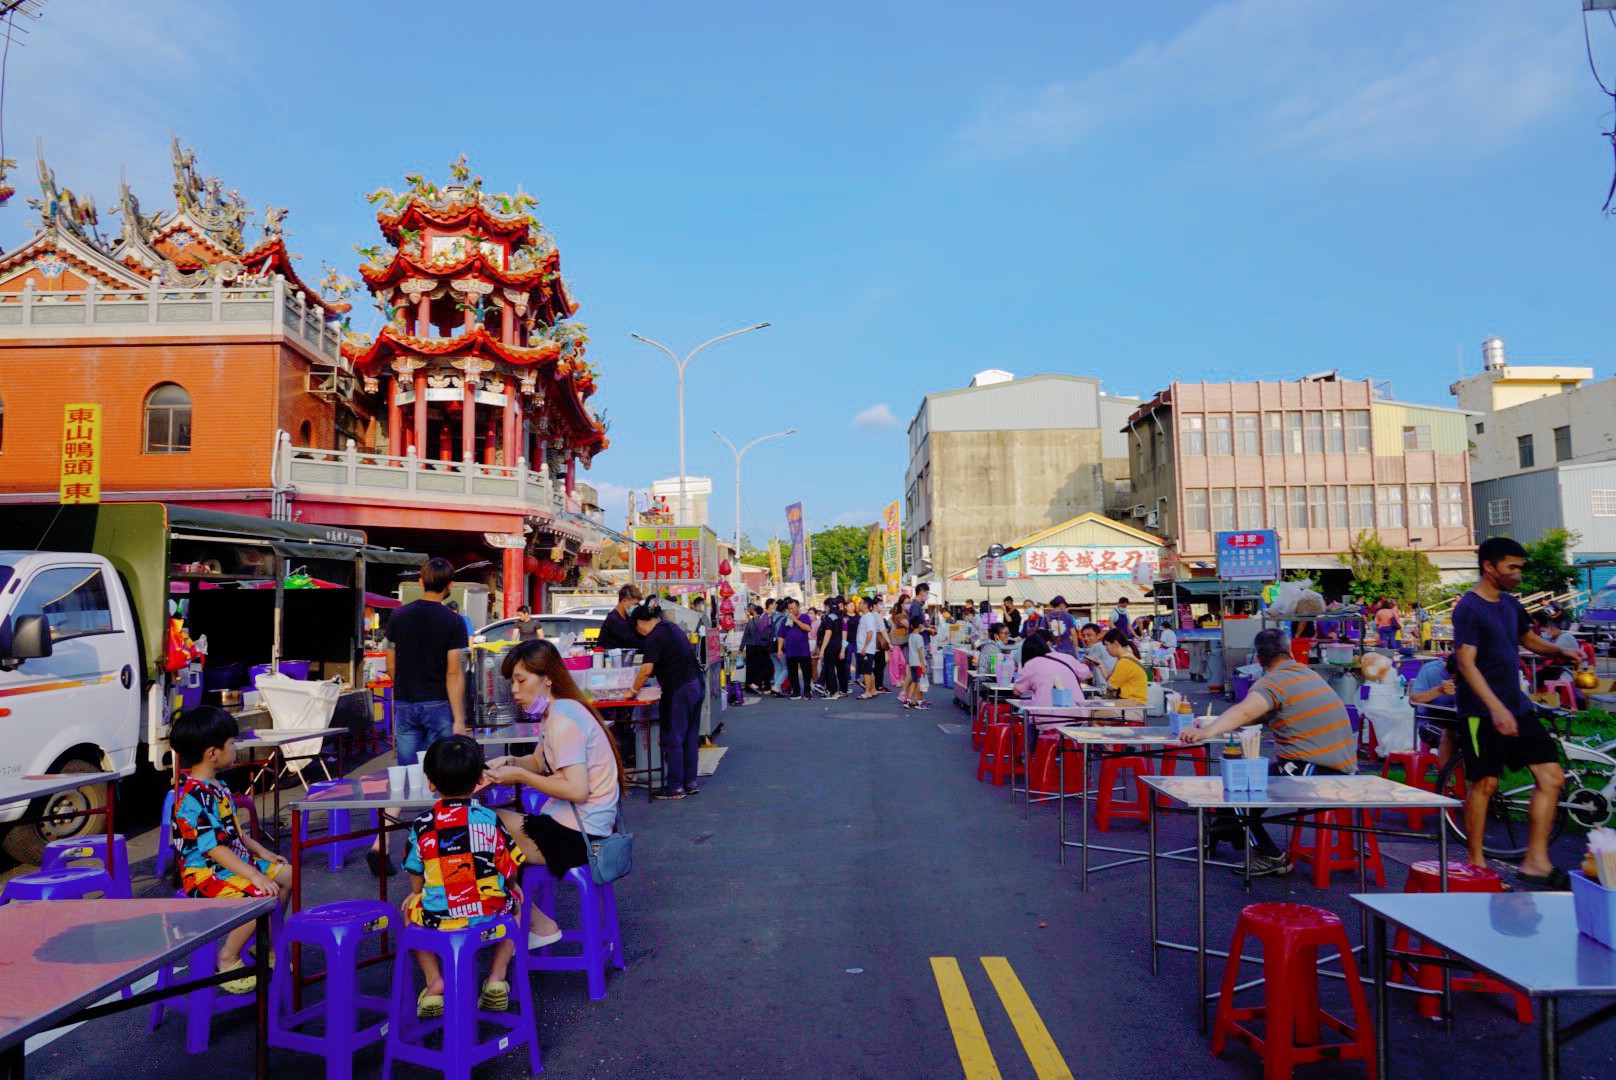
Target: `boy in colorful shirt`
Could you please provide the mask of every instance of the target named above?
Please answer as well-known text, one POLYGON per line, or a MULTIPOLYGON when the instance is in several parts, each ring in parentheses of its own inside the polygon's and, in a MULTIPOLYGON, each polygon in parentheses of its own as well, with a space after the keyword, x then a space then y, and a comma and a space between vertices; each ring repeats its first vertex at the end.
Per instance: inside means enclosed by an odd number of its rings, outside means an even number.
MULTIPOLYGON (((472 799, 486 769, 481 747, 468 736, 454 735, 434 741, 423 757, 423 770, 439 802, 415 821, 410 830, 403 867, 410 876, 413 893, 404 901, 403 912, 408 921, 431 929, 457 930, 521 913, 522 898, 515 877, 524 857, 494 811, 472 799)), ((515 943, 507 939, 495 948, 488 978, 479 997, 479 1009, 503 1012, 509 1005, 509 987, 505 979, 515 943)), ((417 1016, 424 1018, 442 1016, 444 983, 437 955, 418 951, 415 956, 427 983, 417 1000, 417 1016)))
MULTIPOLYGON (((249 897, 281 897, 281 888, 277 881, 288 862, 241 832, 237 825, 233 793, 217 778, 220 771, 233 767, 238 726, 234 716, 215 706, 203 706, 183 711, 174 720, 168 737, 181 769, 188 771, 175 795, 170 841, 186 894, 196 898, 231 899, 249 897)), ((223 972, 244 967, 240 953, 255 929, 250 922, 229 933, 218 953, 218 971, 223 972)), ((255 990, 255 977, 250 975, 220 984, 227 993, 244 994, 255 990)))

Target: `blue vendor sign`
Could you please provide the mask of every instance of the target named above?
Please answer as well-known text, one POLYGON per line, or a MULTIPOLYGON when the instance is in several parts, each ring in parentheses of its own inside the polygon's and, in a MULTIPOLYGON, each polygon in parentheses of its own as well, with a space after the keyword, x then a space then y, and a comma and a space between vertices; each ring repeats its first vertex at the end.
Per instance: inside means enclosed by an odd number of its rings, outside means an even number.
POLYGON ((1217 576, 1222 580, 1273 581, 1281 578, 1281 559, 1277 532, 1273 530, 1242 530, 1216 533, 1217 576))

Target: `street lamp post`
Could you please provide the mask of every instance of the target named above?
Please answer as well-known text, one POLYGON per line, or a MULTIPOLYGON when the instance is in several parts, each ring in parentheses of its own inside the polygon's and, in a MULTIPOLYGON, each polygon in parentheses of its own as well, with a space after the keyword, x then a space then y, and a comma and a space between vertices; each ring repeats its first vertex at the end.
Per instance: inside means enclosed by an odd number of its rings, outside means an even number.
POLYGON ((632 332, 631 337, 653 346, 666 353, 675 364, 678 376, 679 471, 679 524, 688 524, 688 510, 686 490, 685 424, 684 399, 684 379, 686 368, 695 355, 717 342, 752 331, 768 327, 771 323, 765 322, 720 335, 696 347, 681 361, 672 350, 660 343, 632 332))
POLYGON ((741 459, 746 451, 762 442, 795 434, 795 428, 786 431, 758 437, 739 449, 725 436, 714 429, 713 434, 722 440, 735 456, 735 513, 734 534, 735 574, 739 580, 740 553, 739 549, 741 506, 741 459))

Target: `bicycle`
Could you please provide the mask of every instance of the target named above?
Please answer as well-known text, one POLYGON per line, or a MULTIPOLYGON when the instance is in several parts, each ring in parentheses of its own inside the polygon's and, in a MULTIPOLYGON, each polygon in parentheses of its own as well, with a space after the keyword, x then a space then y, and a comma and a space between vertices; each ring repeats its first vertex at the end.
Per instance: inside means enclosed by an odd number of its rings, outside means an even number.
MULTIPOLYGON (((1539 705, 1536 714, 1558 746, 1565 780, 1550 831, 1551 842, 1561 834, 1569 820, 1586 830, 1609 823, 1616 806, 1616 738, 1593 745, 1569 735, 1570 710, 1539 705)), ((1505 771, 1488 805, 1483 843, 1483 853, 1496 858, 1518 858, 1526 852, 1529 819, 1528 810, 1535 783, 1528 769, 1505 771)), ((1463 803, 1466 793, 1462 754, 1456 750, 1438 773, 1437 790, 1463 803)), ((1448 828, 1461 844, 1467 842, 1462 805, 1442 813, 1448 828)))

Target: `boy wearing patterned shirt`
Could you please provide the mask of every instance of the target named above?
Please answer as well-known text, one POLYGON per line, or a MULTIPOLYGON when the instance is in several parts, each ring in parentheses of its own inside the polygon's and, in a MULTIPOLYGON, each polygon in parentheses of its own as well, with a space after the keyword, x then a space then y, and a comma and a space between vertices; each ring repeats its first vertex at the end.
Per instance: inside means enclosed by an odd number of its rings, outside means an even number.
MULTIPOLYGON (((423 757, 423 770, 439 801, 411 825, 403 866, 412 883, 412 894, 404 901, 403 912, 408 921, 431 929, 458 930, 522 912, 522 901, 515 877, 524 858, 496 814, 470 797, 482 779, 485 767, 481 747, 468 736, 452 735, 434 742, 423 757)), ((515 942, 508 940, 495 947, 489 975, 479 996, 479 1009, 503 1012, 509 1005, 509 987, 505 979, 515 942)), ((424 1018, 442 1016, 444 984, 438 958, 433 953, 415 953, 427 983, 417 1000, 417 1016, 424 1018)))
MULTIPOLYGON (((182 770, 188 771, 175 795, 170 838, 184 890, 190 897, 222 899, 282 896, 277 879, 287 865, 286 860, 242 833, 237 826, 233 793, 217 778, 219 771, 233 767, 238 726, 234 716, 215 706, 202 706, 184 711, 174 719, 168 739, 182 770)), ((229 933, 219 951, 218 970, 223 972, 244 967, 240 954, 255 928, 250 922, 229 933)), ((244 994, 255 990, 256 977, 249 975, 220 984, 227 993, 244 994)))

